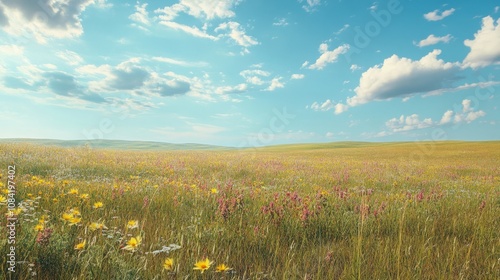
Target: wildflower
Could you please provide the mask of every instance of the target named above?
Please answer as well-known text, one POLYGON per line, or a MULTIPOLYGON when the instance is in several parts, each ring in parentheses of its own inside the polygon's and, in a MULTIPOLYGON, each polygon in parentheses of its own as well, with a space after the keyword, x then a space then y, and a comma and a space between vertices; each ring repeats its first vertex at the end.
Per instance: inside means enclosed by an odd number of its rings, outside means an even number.
POLYGON ((69 220, 69 224, 70 226, 74 225, 78 225, 81 221, 81 218, 79 217, 73 217, 69 220))
POLYGON ((89 227, 90 230, 94 231, 98 229, 102 230, 103 229, 109 229, 102 223, 93 222, 89 227))
POLYGON ((74 218, 73 214, 69 213, 63 213, 62 215, 62 219, 67 222, 71 220, 73 218, 74 218))
POLYGON ((200 270, 202 274, 205 270, 206 270, 210 268, 210 266, 212 263, 214 263, 207 258, 204 260, 198 261, 195 265, 193 269, 194 270, 200 270))
POLYGON ((165 261, 163 266, 165 270, 173 270, 173 258, 167 258, 165 261))
POLYGON ((89 194, 82 194, 81 196, 80 194, 80 199, 85 200, 89 199, 89 194))
POLYGON ((217 194, 218 192, 219 191, 215 188, 213 188, 210 190, 212 194, 217 194))
POLYGON ((72 214, 76 216, 80 216, 81 214, 79 210, 75 209, 71 209, 70 212, 72 214))
POLYGON ((69 190, 68 194, 77 195, 78 193, 78 189, 72 188, 74 189, 70 189, 70 192, 69 190))
MULTIPOLYGON (((2 189, 2 191, 1 192, 6 195, 10 192, 9 191, 8 189, 2 189)), ((3 185, 0 185, 0 187, 3 187, 3 185)), ((2 184, 1 181, 0 184, 2 184)))
POLYGON ((20 214, 21 213, 23 209, 18 207, 19 208, 14 208, 16 209, 12 210, 12 214, 16 216, 20 214))
POLYGON ((127 246, 124 246, 122 249, 130 251, 135 252, 141 243, 142 239, 140 236, 136 236, 138 237, 133 237, 128 241, 126 242, 127 246))
POLYGON ((59 200, 57 198, 53 198, 52 202, 53 201, 55 203, 57 203, 59 200))
POLYGON ((39 232, 44 230, 44 226, 43 223, 38 223, 40 224, 37 224, 34 228, 35 231, 39 232))
POLYGON ((225 272, 230 270, 232 269, 228 267, 224 264, 221 264, 216 267, 216 272, 225 272))
POLYGON ((104 205, 102 202, 96 202, 93 204, 93 208, 96 209, 102 208, 104 205))
POLYGON ((5 196, 1 195, 0 196, 0 203, 4 203, 7 202, 7 198, 5 196))
POLYGON ((136 220, 130 220, 129 222, 128 220, 127 227, 129 229, 139 228, 138 227, 138 221, 136 220))
POLYGON ((74 249, 77 250, 82 250, 84 249, 86 244, 86 240, 82 241, 84 242, 79 243, 76 245, 75 245, 74 249))

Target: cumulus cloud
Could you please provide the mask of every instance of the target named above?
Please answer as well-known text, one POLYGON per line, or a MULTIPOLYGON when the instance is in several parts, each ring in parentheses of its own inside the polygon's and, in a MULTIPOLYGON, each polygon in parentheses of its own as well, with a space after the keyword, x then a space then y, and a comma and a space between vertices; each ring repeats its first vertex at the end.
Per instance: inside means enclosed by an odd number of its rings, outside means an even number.
POLYGON ((266 91, 273 91, 277 89, 278 88, 284 88, 284 83, 281 82, 282 77, 277 77, 272 79, 270 84, 268 88, 266 88, 266 91))
POLYGON ((4 0, 0 2, 0 26, 8 33, 12 35, 23 35, 27 33, 32 34, 39 43, 45 43, 47 39, 51 37, 58 38, 71 38, 80 36, 83 32, 80 16, 87 6, 94 4, 94 0, 68 0, 64 1, 38 0, 34 4, 33 0, 4 0))
POLYGON ((271 74, 270 73, 266 71, 258 69, 252 69, 248 70, 244 70, 240 72, 240 75, 245 78, 248 83, 256 85, 261 85, 265 83, 262 79, 262 77, 267 77, 271 74))
POLYGON ((234 17, 235 15, 234 11, 232 11, 233 7, 237 5, 241 0, 219 0, 215 1, 211 0, 210 1, 204 0, 182 0, 178 3, 183 6, 187 9, 188 14, 197 18, 205 18, 209 20, 216 18, 225 18, 234 17))
POLYGON ((297 80, 302 79, 306 76, 303 74, 292 74, 291 77, 292 80, 297 80))
POLYGON ((312 110, 317 111, 327 111, 331 109, 335 108, 335 106, 333 102, 329 99, 328 99, 322 103, 314 102, 310 107, 312 110))
POLYGON ((216 88, 215 92, 218 94, 231 94, 242 93, 246 92, 248 88, 247 84, 241 83, 241 84, 234 86, 224 86, 216 88))
POLYGON ((440 12, 439 10, 435 10, 431 12, 424 14, 424 18, 429 21, 438 21, 443 19, 453 14, 455 10, 456 9, 452 8, 451 9, 440 12))
POLYGON ((480 30, 476 32, 473 40, 465 40, 464 45, 470 48, 470 51, 463 62, 464 67, 470 67, 474 69, 487 66, 493 64, 500 64, 500 18, 495 22, 493 18, 489 16, 482 18, 482 26, 480 30))
MULTIPOLYGON (((317 59, 315 63, 308 66, 309 69, 315 69, 320 70, 322 69, 328 64, 336 62, 339 56, 340 55, 345 53, 349 50, 350 46, 347 44, 342 45, 333 50, 329 51, 328 49, 328 45, 326 43, 322 43, 319 47, 319 51, 321 54, 319 58, 317 59)), ((308 65, 308 63, 304 63, 302 66, 304 67, 308 65)))
POLYGON ((245 31, 241 28, 240 24, 236 22, 231 21, 229 22, 221 23, 214 31, 218 32, 222 30, 228 30, 228 33, 224 36, 227 36, 231 38, 235 42, 239 45, 243 47, 249 47, 253 45, 257 45, 258 41, 254 39, 254 38, 250 36, 245 34, 245 31))
POLYGON ((423 93, 443 88, 447 84, 456 79, 456 73, 459 69, 459 63, 454 63, 446 62, 436 57, 442 52, 439 50, 434 50, 417 61, 394 55, 389 58, 385 59, 382 65, 377 65, 370 68, 361 75, 359 86, 354 89, 356 95, 347 100, 348 106, 355 106, 375 100, 382 100, 397 97, 404 97, 419 93, 423 93))
MULTIPOLYGON (((174 21, 178 17, 181 12, 205 21, 209 21, 216 19, 233 18, 235 15, 233 8, 240 3, 240 0, 221 0, 217 1, 195 0, 181 0, 177 3, 154 11, 158 14, 159 23, 173 29, 182 31, 196 37, 204 38, 216 40, 220 37, 211 35, 207 31, 208 26, 206 22, 203 27, 191 26, 174 21)), ((233 21, 229 21, 218 26, 214 31, 227 30, 229 33, 218 36, 226 36, 234 40, 237 44, 246 48, 259 43, 255 39, 245 34, 239 23, 233 21)), ((249 52, 245 48, 244 53, 249 52)))
POLYGON ((394 132, 409 131, 409 130, 420 129, 429 127, 433 125, 433 122, 431 118, 428 118, 421 120, 417 114, 412 114, 414 115, 406 116, 402 115, 398 118, 394 118, 389 120, 386 122, 386 126, 394 132))
POLYGON ((432 127, 449 124, 471 123, 477 119, 486 115, 484 111, 480 110, 476 110, 472 106, 472 102, 468 99, 464 99, 461 104, 458 111, 448 110, 445 112, 439 121, 434 121, 430 118, 420 119, 419 114, 414 114, 407 116, 402 115, 398 118, 393 118, 389 120, 385 123, 386 127, 392 132, 401 132, 432 127))
POLYGON ((451 118, 453 115, 453 123, 455 124, 463 122, 470 123, 475 120, 486 115, 486 114, 483 110, 476 111, 475 108, 471 107, 472 103, 470 99, 464 99, 462 102, 462 111, 455 112, 449 111, 445 112, 440 122, 441 124, 445 124, 451 122, 451 118))
POLYGON ((150 20, 148 15, 148 11, 146 9, 148 4, 146 3, 142 4, 138 3, 135 5, 136 12, 128 17, 130 19, 135 22, 145 25, 150 25, 150 20))
POLYGON ((417 46, 421 47, 433 45, 440 43, 440 42, 447 43, 453 38, 450 34, 444 36, 438 37, 432 34, 427 37, 427 38, 420 41, 417 45, 417 46))
MULTIPOLYGON (((319 6, 321 4, 321 0, 306 0, 303 6, 302 7, 305 11, 310 12, 312 12, 316 10, 317 6, 319 6)), ((300 2, 303 3, 303 0, 298 1, 300 2)))

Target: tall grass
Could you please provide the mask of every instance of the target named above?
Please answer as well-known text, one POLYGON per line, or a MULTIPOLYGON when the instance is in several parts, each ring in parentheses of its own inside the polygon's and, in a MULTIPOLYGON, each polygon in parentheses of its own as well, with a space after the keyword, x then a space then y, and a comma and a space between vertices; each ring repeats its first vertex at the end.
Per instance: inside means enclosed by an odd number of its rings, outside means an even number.
MULTIPOLYGON (((0 236, 0 260, 4 268, 0 274, 5 279, 500 279, 500 142, 480 143, 429 143, 434 149, 415 156, 422 148, 413 143, 332 147, 322 146, 302 148, 275 147, 253 151, 120 151, 83 148, 61 148, 23 144, 0 144, 0 171, 4 198, 8 164, 16 164, 17 202, 20 210, 16 232, 16 273, 8 273, 6 259, 8 251, 6 221, 2 220, 0 236), (214 262, 204 273, 193 269, 195 263, 206 258, 214 262), (62 215, 80 211, 81 220, 72 225, 62 215), (142 239, 136 250, 126 250, 132 237, 142 239), (233 269, 227 272, 216 272, 216 266, 224 264, 233 269), (164 269, 166 258, 173 258, 172 270, 164 269), (106 226, 92 231, 91 223, 100 223, 106 226), (138 221, 137 227, 127 228, 128 221, 138 221), (83 251, 74 248, 84 241, 83 251), (95 207, 95 202, 102 202, 103 207, 95 207)), ((3 201, 0 214, 8 214, 3 201)))

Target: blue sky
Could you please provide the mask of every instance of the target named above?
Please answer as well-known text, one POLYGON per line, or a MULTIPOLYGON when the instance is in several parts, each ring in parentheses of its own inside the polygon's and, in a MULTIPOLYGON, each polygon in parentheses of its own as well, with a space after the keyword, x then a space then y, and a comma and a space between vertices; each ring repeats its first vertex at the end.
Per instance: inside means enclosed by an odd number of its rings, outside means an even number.
POLYGON ((0 0, 0 138, 101 139, 141 140, 177 143, 200 143, 231 146, 259 146, 286 143, 348 141, 500 140, 500 100, 500 2, 484 1, 479 5, 472 1, 342 1, 308 0, 273 1, 253 0, 152 0, 146 1, 82 0, 31 0, 0 0))

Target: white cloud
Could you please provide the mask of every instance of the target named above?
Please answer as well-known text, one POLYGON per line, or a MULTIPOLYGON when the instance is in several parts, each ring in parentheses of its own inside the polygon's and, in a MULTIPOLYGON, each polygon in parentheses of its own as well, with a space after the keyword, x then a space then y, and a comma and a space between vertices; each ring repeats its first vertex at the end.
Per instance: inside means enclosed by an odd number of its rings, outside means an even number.
POLYGON ((216 18, 228 18, 236 16, 232 8, 237 5, 238 5, 241 0, 180 0, 179 4, 187 8, 187 12, 188 14, 197 18, 204 18, 210 20, 216 18))
POLYGON ((261 77, 267 77, 271 74, 270 73, 266 71, 258 69, 253 69, 249 70, 244 70, 240 72, 240 75, 245 78, 248 83, 256 85, 260 85, 264 84, 264 82, 261 77))
MULTIPOLYGON (((306 0, 306 2, 302 7, 305 11, 310 12, 312 12, 316 10, 316 7, 320 5, 321 4, 321 0, 306 0)), ((304 1, 300 0, 299 2, 303 2, 304 1)))
POLYGON ((329 99, 328 99, 322 103, 314 102, 310 107, 312 110, 317 111, 327 111, 335 108, 335 106, 333 102, 329 99))
POLYGON ((345 24, 343 27, 336 32, 334 32, 335 35, 339 35, 340 34, 349 28, 350 26, 349 24, 345 24))
POLYGON ((451 122, 453 115, 453 111, 451 110, 449 110, 445 112, 442 117, 439 123, 440 124, 447 124, 447 123, 451 122))
POLYGON ((229 22, 221 23, 214 31, 218 32, 222 30, 228 30, 227 36, 234 40, 237 44, 243 47, 249 47, 253 45, 257 45, 258 43, 259 42, 250 36, 246 35, 244 30, 241 28, 240 24, 236 22, 231 21, 229 22))
POLYGON ((287 18, 282 18, 278 19, 275 23, 274 21, 273 24, 275 26, 287 26, 289 24, 286 19, 287 18))
POLYGON ((496 6, 494 9, 495 14, 496 13, 500 10, 500 6, 496 6))
POLYGON ((5 56, 23 56, 24 52, 24 47, 16 45, 0 45, 0 54, 4 55, 5 56))
POLYGON ((45 43, 48 38, 68 38, 79 37, 83 32, 80 15, 89 5, 94 4, 94 0, 68 0, 64 1, 42 0, 38 0, 35 5, 32 0, 9 0, 0 2, 0 8, 5 16, 2 26, 3 30, 11 35, 18 36, 24 36, 28 33, 34 36, 37 42, 41 43, 45 43))
POLYGON ((152 60, 153 60, 169 64, 181 66, 186 67, 204 67, 208 66, 208 63, 206 62, 192 62, 180 60, 164 57, 153 57, 152 60))
POLYGON ((273 78, 270 85, 269 86, 266 90, 267 91, 273 91, 278 88, 282 88, 284 87, 284 83, 281 82, 282 77, 276 77, 278 78, 273 78))
POLYGON ((291 77, 292 80, 297 80, 302 79, 306 76, 303 74, 292 74, 291 77))
POLYGON ((404 97, 419 93, 424 93, 443 88, 448 83, 455 79, 455 74, 459 69, 459 64, 446 62, 436 58, 442 52, 439 50, 434 50, 417 61, 413 61, 407 58, 401 58, 395 55, 385 59, 382 65, 377 65, 370 68, 361 75, 359 86, 354 89, 356 95, 347 100, 348 106, 355 106, 376 100, 382 100, 397 97, 404 97))
MULTIPOLYGON (((348 44, 345 44, 340 46, 333 50, 329 51, 328 50, 328 46, 326 43, 322 43, 319 48, 319 51, 321 54, 314 64, 309 65, 308 69, 316 69, 320 70, 322 69, 328 64, 336 62, 339 56, 340 55, 346 53, 350 47, 348 44)), ((308 64, 304 63, 303 66, 304 67, 308 64)))
POLYGON ((355 64, 353 64, 350 66, 350 70, 354 72, 354 71, 362 69, 361 68, 361 67, 355 64))
POLYGON ((335 137, 335 134, 332 132, 328 132, 324 135, 328 138, 332 138, 335 137))
POLYGON ((246 92, 248 88, 247 84, 241 83, 243 84, 241 84, 234 86, 225 86, 219 87, 214 91, 218 94, 230 94, 241 93, 246 92))
POLYGON ((394 118, 389 120, 386 122, 386 126, 394 132, 409 131, 409 130, 420 129, 429 127, 433 125, 433 122, 431 118, 427 118, 423 120, 420 120, 419 116, 416 114, 414 114, 406 117, 402 115, 398 118, 394 118))
POLYGON ((500 85, 500 81, 488 81, 484 82, 472 83, 467 83, 456 87, 444 88, 431 91, 423 95, 423 97, 433 96, 434 95, 439 95, 448 92, 455 92, 473 88, 489 88, 498 85, 500 85))
POLYGON ((417 114, 415 114, 408 116, 401 115, 399 118, 393 118, 389 120, 385 123, 387 128, 392 132, 401 132, 431 127, 453 123, 455 124, 464 123, 470 123, 481 117, 485 116, 486 114, 483 110, 476 111, 471 105, 471 100, 467 99, 463 99, 462 104, 461 111, 455 111, 449 110, 444 113, 440 120, 435 122, 430 118, 426 118, 422 120, 420 118, 417 114))
POLYGON ((99 8, 104 9, 113 7, 113 4, 112 3, 108 3, 107 0, 95 0, 95 5, 99 8))
POLYGON ((181 24, 176 22, 170 21, 162 21, 159 23, 175 30, 179 30, 187 33, 191 35, 196 37, 205 38, 213 40, 218 40, 218 38, 209 34, 202 30, 201 30, 195 26, 189 26, 181 24))
POLYGON ((435 10, 431 12, 424 14, 424 18, 429 21, 438 21, 443 19, 453 14, 455 10, 456 9, 452 8, 451 9, 443 11, 442 14, 439 10, 435 10))
POLYGON ((334 113, 336 114, 340 114, 347 111, 349 108, 349 106, 341 103, 337 103, 335 106, 335 108, 334 113))
POLYGON ((448 43, 453 37, 449 34, 444 36, 438 37, 432 34, 427 37, 427 38, 420 41, 417 45, 417 46, 422 47, 436 44, 441 42, 446 43, 448 43))
POLYGON ((131 20, 144 25, 150 25, 150 22, 146 8, 148 4, 147 3, 141 4, 137 3, 135 6, 136 12, 128 17, 131 19, 131 20))
POLYGON ((470 67, 474 69, 487 66, 491 64, 500 64, 500 18, 495 22, 493 18, 489 16, 482 18, 482 26, 480 30, 475 33, 473 40, 465 40, 464 45, 470 48, 470 51, 463 62, 464 67, 470 67))
POLYGON ((68 65, 75 66, 83 63, 84 61, 82 57, 73 51, 66 50, 64 51, 60 51, 56 53, 57 56, 65 61, 68 65))

